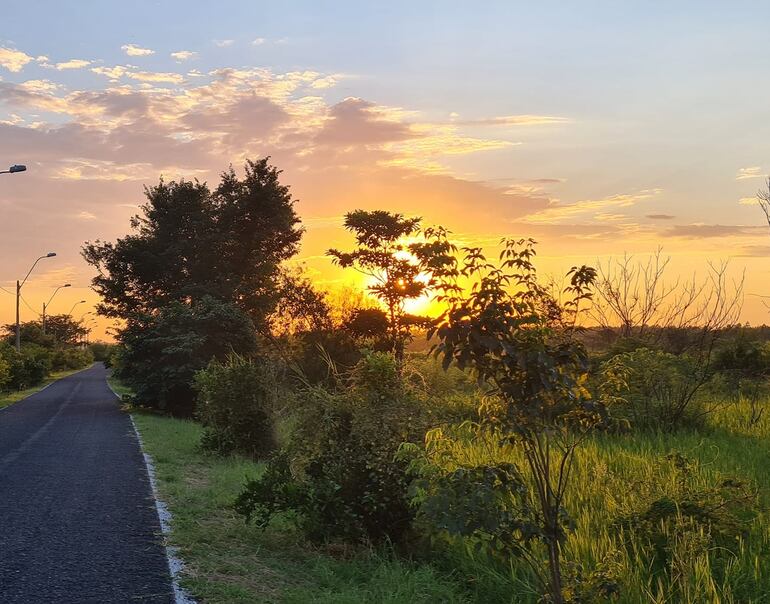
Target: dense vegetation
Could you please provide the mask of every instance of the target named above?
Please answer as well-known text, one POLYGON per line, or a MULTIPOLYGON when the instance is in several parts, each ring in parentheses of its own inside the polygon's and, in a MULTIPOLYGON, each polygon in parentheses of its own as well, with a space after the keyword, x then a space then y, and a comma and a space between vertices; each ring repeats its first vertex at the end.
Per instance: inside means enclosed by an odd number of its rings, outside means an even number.
POLYGON ((90 348, 81 343, 81 339, 86 333, 83 326, 66 315, 55 315, 47 318, 45 333, 40 321, 25 322, 20 326, 21 340, 21 350, 17 352, 14 347, 15 333, 15 325, 5 325, 0 343, 0 392, 21 391, 41 384, 50 373, 59 371, 80 369, 90 365, 94 360, 94 355, 90 348))
POLYGON ((766 330, 737 327, 743 283, 727 281, 725 267, 712 267, 705 281, 677 289, 664 286, 665 259, 659 254, 644 264, 629 258, 599 267, 573 266, 562 289, 542 280, 536 270, 534 241, 503 239, 497 260, 478 248, 457 248, 445 229, 423 227, 420 220, 386 212, 351 211, 344 220, 357 245, 352 251, 328 250, 334 262, 370 276, 370 298, 347 296, 341 305, 300 272, 280 264, 294 254, 301 233, 288 190, 277 182, 278 172, 264 161, 247 164, 244 181, 228 171, 214 193, 199 183, 163 183, 149 191, 143 217, 133 220, 137 233, 115 243, 87 245, 84 256, 102 271, 94 283, 104 296, 103 313, 126 320, 116 358, 117 374, 135 389, 138 404, 196 418, 202 425, 200 447, 212 454, 265 461, 224 504, 260 530, 292 533, 309 543, 363 554, 373 548, 446 577, 456 601, 580 603, 591 602, 764 602, 770 597, 766 479, 762 473, 770 351, 766 330), (443 310, 438 317, 416 317, 406 312, 408 301, 432 295, 443 310), (427 338, 426 352, 408 352, 408 343, 427 338))

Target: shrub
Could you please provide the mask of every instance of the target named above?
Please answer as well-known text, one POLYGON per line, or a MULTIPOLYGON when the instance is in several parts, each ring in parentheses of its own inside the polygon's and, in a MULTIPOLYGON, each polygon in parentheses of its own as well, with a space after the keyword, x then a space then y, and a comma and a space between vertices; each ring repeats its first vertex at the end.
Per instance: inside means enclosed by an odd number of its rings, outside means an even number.
POLYGON ((0 342, 0 392, 9 388, 11 376, 11 364, 12 366, 11 356, 14 352, 11 346, 0 342))
POLYGON ((290 444, 271 459, 264 474, 258 479, 248 481, 235 504, 238 511, 261 526, 266 526, 277 513, 294 512, 293 519, 308 538, 315 541, 340 540, 351 542, 402 541, 409 533, 414 515, 408 503, 405 463, 394 458, 401 442, 421 440, 425 428, 420 412, 419 403, 404 386, 393 357, 385 353, 367 353, 350 375, 347 389, 340 391, 317 387, 308 388, 303 394, 303 405, 290 444))
POLYGON ((103 362, 107 367, 115 349, 115 345, 102 342, 95 342, 89 345, 89 348, 93 356, 94 361, 99 362, 103 362))
POLYGON ((223 454, 238 453, 256 457, 263 456, 275 447, 271 414, 277 404, 278 392, 275 370, 269 361, 262 359, 256 361, 232 354, 224 363, 215 360, 196 375, 195 381, 198 392, 197 414, 204 427, 202 446, 206 449, 223 454))
POLYGON ((302 381, 314 385, 322 385, 333 388, 337 383, 338 374, 349 372, 361 359, 361 352, 355 339, 348 333, 342 330, 317 330, 300 334, 292 338, 291 353, 292 360, 302 377, 302 381))
POLYGON ((223 359, 230 353, 250 354, 256 351, 256 337, 253 322, 234 305, 205 296, 193 305, 173 303, 163 308, 155 315, 142 315, 129 322, 119 336, 121 346, 115 374, 134 392, 139 403, 180 416, 192 416, 196 399, 194 377, 197 371, 205 368, 212 358, 223 359))
POLYGON ((90 350, 76 347, 64 347, 51 350, 51 362, 52 370, 56 371, 63 370, 72 370, 84 368, 93 363, 94 359, 92 352, 90 350))
POLYGON ((622 378, 615 381, 618 387, 616 394, 615 415, 627 419, 633 426, 666 430, 700 423, 711 410, 703 401, 700 392, 709 379, 702 366, 692 362, 687 355, 678 355, 646 348, 641 348, 612 357, 602 367, 602 374, 611 373, 622 378))
POLYGON ((10 362, 10 376, 7 383, 7 388, 15 390, 21 390, 32 387, 42 382, 51 370, 51 358, 48 350, 35 344, 24 344, 19 353, 12 349, 5 359, 10 362))

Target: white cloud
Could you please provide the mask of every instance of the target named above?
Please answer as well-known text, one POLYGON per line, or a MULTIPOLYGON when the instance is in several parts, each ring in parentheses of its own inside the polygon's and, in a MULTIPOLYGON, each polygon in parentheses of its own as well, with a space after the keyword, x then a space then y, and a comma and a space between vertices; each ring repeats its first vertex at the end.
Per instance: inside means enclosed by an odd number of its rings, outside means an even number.
POLYGON ((220 48, 232 46, 234 44, 234 40, 230 39, 227 39, 223 40, 213 40, 213 43, 220 48))
POLYGON ((764 176, 761 171, 761 167, 757 166, 752 167, 740 168, 736 176, 736 180, 742 180, 746 179, 759 178, 764 176))
POLYGON ((94 214, 90 212, 86 211, 81 211, 75 216, 79 220, 83 220, 87 221, 96 220, 97 216, 94 214))
POLYGON ((340 79, 340 76, 334 75, 324 76, 313 81, 309 86, 313 89, 325 89, 333 87, 337 84, 340 79))
POLYGON ((71 59, 71 60, 54 64, 57 70, 62 70, 79 69, 84 68, 90 65, 91 61, 80 59, 71 59))
POLYGON ((179 62, 185 61, 193 58, 197 56, 197 53, 192 51, 186 50, 180 50, 182 51, 177 51, 170 54, 170 56, 179 62))
POLYGON ((97 74, 102 75, 114 80, 124 76, 128 70, 123 66, 119 66, 107 67, 96 67, 91 69, 91 71, 97 74))
POLYGON ((3 47, 0 47, 0 65, 12 72, 20 72, 26 64, 33 60, 33 58, 25 53, 17 50, 3 47))
POLYGON ((138 72, 127 72, 126 75, 128 78, 144 82, 161 83, 173 83, 178 84, 184 82, 184 76, 178 73, 164 72, 156 72, 140 71, 138 72))
POLYGON ((127 55, 132 56, 146 56, 151 55, 155 53, 155 51, 147 48, 140 47, 136 45, 132 44, 127 44, 120 47, 127 55))
POLYGON ((259 46, 265 44, 267 40, 263 37, 259 37, 254 39, 251 43, 254 46, 259 46))

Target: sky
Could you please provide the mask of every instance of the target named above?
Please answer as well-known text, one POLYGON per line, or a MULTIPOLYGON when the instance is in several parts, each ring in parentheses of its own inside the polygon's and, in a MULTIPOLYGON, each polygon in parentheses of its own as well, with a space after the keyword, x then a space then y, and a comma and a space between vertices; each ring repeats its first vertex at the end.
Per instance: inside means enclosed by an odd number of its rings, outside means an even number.
MULTIPOLYGON (((27 173, 0 176, 0 287, 10 291, 37 257, 54 250, 58 256, 41 261, 23 289, 22 320, 33 319, 58 284, 73 283, 58 293, 49 311, 65 313, 77 302, 75 318, 92 310, 98 296, 88 288, 93 272, 80 258, 82 242, 122 237, 143 199, 143 187, 164 179, 197 178, 213 184, 230 163, 239 170, 245 159, 270 155, 298 201, 296 208, 307 230, 299 259, 321 287, 333 289, 354 278, 334 267, 324 253, 329 246, 350 247, 351 239, 341 227, 344 213, 357 208, 394 210, 448 227, 460 243, 493 247, 502 235, 536 238, 542 272, 557 274, 576 264, 596 264, 627 253, 642 258, 660 248, 671 257, 670 280, 705 274, 708 263, 728 261, 732 278, 746 277, 743 320, 757 325, 769 320, 761 296, 770 295, 770 232, 754 197, 770 170, 770 54, 766 50, 770 4, 741 2, 452 2, 107 2, 20 2, 4 12, 0 38, 0 165, 27 164, 27 173)), ((0 289, 0 323, 14 320, 14 296, 0 289)), ((109 324, 94 318, 94 337, 104 337, 109 324)))

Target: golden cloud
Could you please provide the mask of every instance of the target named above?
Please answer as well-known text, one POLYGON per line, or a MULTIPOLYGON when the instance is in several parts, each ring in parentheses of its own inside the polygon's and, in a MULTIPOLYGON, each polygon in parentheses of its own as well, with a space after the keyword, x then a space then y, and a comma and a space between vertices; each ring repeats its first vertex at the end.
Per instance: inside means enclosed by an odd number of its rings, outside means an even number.
POLYGON ((84 68, 90 65, 91 61, 80 59, 72 59, 65 62, 56 63, 54 67, 58 70, 64 70, 79 69, 84 68))
POLYGON ((0 65, 12 72, 18 72, 22 70, 26 64, 33 60, 34 58, 21 51, 5 47, 0 47, 0 65))
POLYGON ((126 44, 120 47, 128 56, 147 56, 155 54, 154 50, 148 48, 144 48, 133 44, 126 44))

